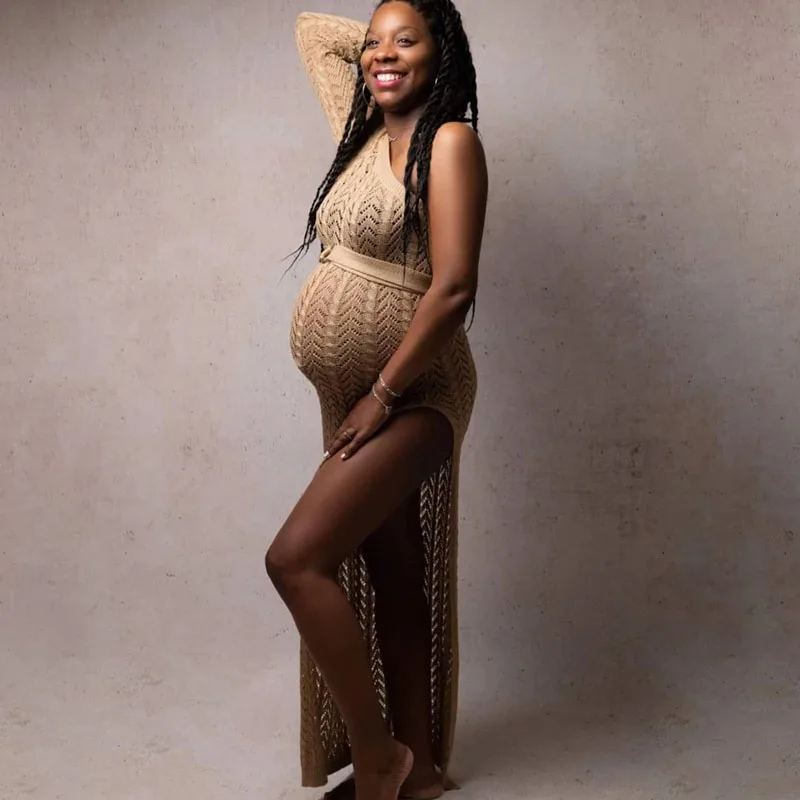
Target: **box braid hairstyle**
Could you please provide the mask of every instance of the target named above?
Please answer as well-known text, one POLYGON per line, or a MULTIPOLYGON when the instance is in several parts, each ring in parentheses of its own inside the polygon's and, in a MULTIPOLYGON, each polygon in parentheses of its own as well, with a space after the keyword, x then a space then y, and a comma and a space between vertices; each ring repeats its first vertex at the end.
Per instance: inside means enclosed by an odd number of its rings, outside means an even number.
MULTIPOLYGON (((468 39, 463 27, 461 15, 451 0, 399 0, 412 6, 426 19, 437 48, 439 65, 435 83, 411 138, 404 178, 405 200, 403 235, 404 262, 412 235, 416 235, 426 254, 428 250, 427 233, 424 229, 420 210, 426 200, 433 140, 437 131, 447 121, 469 122, 477 133, 478 127, 478 111, 476 75, 468 39), (412 179, 416 166, 417 190, 413 190, 412 179)), ((294 254, 294 262, 308 251, 316 236, 316 219, 319 209, 338 178, 351 160, 382 123, 380 108, 373 106, 371 96, 365 90, 365 82, 360 62, 356 63, 357 79, 352 106, 334 161, 318 190, 310 211, 303 243, 294 254)), ((379 6, 398 0, 380 0, 379 6)))

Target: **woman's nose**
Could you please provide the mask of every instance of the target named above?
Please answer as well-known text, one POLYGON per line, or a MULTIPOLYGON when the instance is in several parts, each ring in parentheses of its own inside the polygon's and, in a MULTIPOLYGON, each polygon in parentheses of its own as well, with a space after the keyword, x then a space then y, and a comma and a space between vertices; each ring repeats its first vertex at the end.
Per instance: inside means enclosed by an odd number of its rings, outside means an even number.
POLYGON ((389 43, 384 43, 379 46, 374 57, 379 61, 390 61, 396 59, 396 52, 393 44, 389 43))

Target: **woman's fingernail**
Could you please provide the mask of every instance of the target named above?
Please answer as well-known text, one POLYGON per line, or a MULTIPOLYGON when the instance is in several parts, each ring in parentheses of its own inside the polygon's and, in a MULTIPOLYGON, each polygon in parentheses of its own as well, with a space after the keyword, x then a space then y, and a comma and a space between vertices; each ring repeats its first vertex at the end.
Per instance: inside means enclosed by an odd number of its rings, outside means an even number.
POLYGON ((330 456, 330 454, 327 450, 323 455, 323 460, 327 460, 330 456))
POLYGON ((342 460, 346 460, 348 456, 348 454, 347 453, 343 453, 341 457, 342 460))

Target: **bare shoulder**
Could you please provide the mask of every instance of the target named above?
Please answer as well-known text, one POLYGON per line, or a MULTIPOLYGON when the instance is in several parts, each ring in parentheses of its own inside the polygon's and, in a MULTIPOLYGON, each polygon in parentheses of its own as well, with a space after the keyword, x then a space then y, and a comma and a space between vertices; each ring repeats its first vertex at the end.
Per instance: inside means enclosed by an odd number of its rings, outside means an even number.
POLYGON ((485 155, 483 146, 479 137, 475 130, 468 124, 460 122, 446 122, 438 129, 434 138, 431 154, 431 163, 432 171, 436 166, 445 167, 455 167, 475 169, 485 169, 485 155))

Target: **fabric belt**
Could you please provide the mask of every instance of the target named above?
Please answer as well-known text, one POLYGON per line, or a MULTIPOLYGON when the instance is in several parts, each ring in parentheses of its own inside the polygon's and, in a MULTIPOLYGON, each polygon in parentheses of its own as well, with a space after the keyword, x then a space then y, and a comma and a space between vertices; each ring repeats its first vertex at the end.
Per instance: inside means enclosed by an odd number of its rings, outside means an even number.
POLYGON ((431 276, 412 269, 405 268, 401 265, 366 256, 339 245, 324 249, 320 257, 320 263, 331 263, 343 269, 389 287, 407 290, 422 295, 427 292, 431 284, 431 276))

